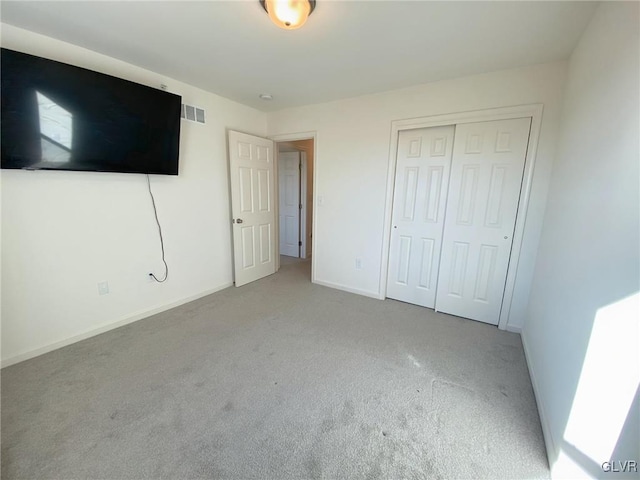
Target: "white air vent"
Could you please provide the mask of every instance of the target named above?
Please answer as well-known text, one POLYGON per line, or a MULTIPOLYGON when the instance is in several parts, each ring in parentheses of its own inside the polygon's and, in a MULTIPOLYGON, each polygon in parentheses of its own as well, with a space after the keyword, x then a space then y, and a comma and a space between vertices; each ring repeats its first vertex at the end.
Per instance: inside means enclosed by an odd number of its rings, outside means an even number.
POLYGON ((181 118, 190 121, 205 124, 205 112, 203 109, 190 105, 182 104, 181 114, 181 118))

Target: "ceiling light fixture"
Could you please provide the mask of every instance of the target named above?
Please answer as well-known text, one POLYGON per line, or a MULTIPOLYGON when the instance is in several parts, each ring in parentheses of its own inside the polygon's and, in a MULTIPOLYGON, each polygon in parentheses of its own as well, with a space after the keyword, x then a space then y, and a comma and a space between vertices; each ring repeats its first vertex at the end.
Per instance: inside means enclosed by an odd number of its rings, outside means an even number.
POLYGON ((316 0, 258 0, 271 19, 278 27, 289 30, 300 28, 306 21, 308 16, 314 11, 316 0))

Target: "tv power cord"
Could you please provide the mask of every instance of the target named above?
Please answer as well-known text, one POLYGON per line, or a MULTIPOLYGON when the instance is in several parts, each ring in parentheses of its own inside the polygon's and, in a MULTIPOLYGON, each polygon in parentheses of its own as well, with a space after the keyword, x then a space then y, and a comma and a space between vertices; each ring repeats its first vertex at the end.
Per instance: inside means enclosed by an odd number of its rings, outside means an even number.
POLYGON ((151 199, 153 207, 154 215, 158 229, 160 241, 162 256, 162 261, 165 267, 165 274, 163 279, 157 278, 154 273, 147 274, 155 281, 159 283, 165 282, 168 278, 169 269, 167 263, 165 259, 165 253, 163 237, 161 225, 158 218, 157 210, 155 201, 153 193, 151 187, 149 174, 146 174, 148 189, 151 199))

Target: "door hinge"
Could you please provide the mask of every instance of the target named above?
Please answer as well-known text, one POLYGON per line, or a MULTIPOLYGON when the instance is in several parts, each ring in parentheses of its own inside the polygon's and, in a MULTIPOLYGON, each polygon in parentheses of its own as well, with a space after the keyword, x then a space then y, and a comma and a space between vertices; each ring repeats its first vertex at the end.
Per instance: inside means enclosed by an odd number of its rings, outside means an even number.
POLYGON ((298 245, 301 246, 302 246, 302 241, 299 241, 298 245))
POLYGON ((302 204, 299 204, 299 208, 301 211, 302 207, 302 204))

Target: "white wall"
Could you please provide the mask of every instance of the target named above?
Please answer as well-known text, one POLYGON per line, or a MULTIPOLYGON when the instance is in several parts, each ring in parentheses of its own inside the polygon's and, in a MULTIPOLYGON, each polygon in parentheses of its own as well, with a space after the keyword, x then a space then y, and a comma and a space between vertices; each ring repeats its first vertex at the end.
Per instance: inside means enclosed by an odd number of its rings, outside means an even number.
POLYGON ((628 418, 627 412, 637 386, 640 366, 638 292, 640 288, 639 162, 640 14, 637 2, 602 2, 570 59, 561 131, 523 338, 534 383, 554 475, 559 478, 578 475, 611 476, 602 472, 601 463, 611 460, 639 460, 637 400, 628 418), (610 430, 626 418, 629 430, 613 450, 618 433, 610 430))
POLYGON ((207 125, 182 121, 179 177, 152 175, 152 184, 163 229, 170 276, 165 284, 148 283, 147 272, 163 273, 157 230, 144 175, 73 172, 35 172, 2 170, 2 361, 6 365, 82 337, 146 315, 176 303, 211 292, 232 284, 232 269, 226 140, 226 128, 264 136, 266 132, 266 114, 177 81, 85 49, 3 24, 1 46, 80 66, 155 87, 166 84, 169 91, 182 95, 183 102, 205 108, 207 125), (101 281, 108 281, 111 293, 99 297, 96 285, 101 281))
POLYGON ((376 297, 380 294, 382 252, 387 174, 390 144, 391 122, 395 120, 499 107, 538 103, 544 103, 542 128, 522 252, 508 329, 519 330, 523 323, 534 265, 559 121, 562 90, 567 63, 559 62, 427 84, 411 88, 328 103, 279 111, 268 114, 268 129, 270 135, 309 131, 317 131, 316 160, 316 198, 323 197, 323 204, 315 207, 316 223, 314 260, 316 280, 321 283, 376 297), (355 269, 355 257, 362 257, 362 270, 355 269))

